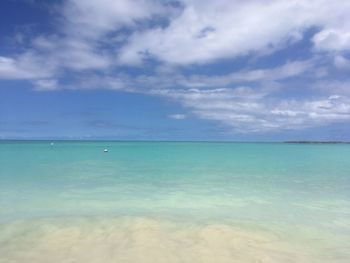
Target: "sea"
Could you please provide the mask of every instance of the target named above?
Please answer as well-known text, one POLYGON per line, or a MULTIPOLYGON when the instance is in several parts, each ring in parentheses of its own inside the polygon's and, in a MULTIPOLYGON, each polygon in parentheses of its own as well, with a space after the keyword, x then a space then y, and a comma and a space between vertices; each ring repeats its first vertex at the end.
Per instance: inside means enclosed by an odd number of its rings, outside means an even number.
POLYGON ((96 141, 0 141, 0 263, 143 263, 265 263, 269 262, 278 263, 350 263, 350 144, 252 143, 212 142, 136 142, 96 141))

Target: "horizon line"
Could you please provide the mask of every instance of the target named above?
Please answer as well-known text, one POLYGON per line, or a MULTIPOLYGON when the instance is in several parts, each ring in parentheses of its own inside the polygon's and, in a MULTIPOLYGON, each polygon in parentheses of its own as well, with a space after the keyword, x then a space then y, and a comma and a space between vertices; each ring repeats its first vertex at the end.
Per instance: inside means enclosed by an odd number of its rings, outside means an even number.
POLYGON ((316 143, 323 144, 328 144, 326 143, 333 144, 350 144, 350 141, 334 140, 292 140, 270 141, 252 141, 218 140, 150 140, 144 139, 140 140, 136 139, 129 139, 125 140, 121 139, 57 139, 51 138, 53 139, 33 139, 29 138, 15 139, 6 139, 0 138, 0 142, 13 141, 24 142, 28 141, 57 142, 94 142, 98 141, 105 142, 196 142, 201 143, 199 142, 212 143, 287 143, 304 144, 311 143, 318 144, 316 143))

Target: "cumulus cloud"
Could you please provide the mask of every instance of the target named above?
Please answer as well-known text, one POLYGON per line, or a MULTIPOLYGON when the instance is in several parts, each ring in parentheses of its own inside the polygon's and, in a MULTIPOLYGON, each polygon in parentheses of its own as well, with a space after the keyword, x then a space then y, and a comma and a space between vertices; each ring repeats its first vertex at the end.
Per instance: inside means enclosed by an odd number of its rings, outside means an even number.
POLYGON ((50 67, 43 67, 42 60, 34 54, 28 52, 14 58, 8 57, 4 57, 0 56, 0 79, 30 79, 41 78, 49 76, 52 74, 50 67))
POLYGON ((186 114, 172 114, 167 116, 169 117, 169 118, 177 120, 182 120, 187 118, 186 114))
POLYGON ((315 61, 309 60, 299 61, 288 62, 280 66, 272 68, 268 68, 246 69, 234 72, 229 74, 223 75, 206 76, 204 75, 193 75, 190 77, 182 80, 182 85, 190 87, 210 87, 225 86, 233 83, 242 82, 255 82, 276 81, 298 76, 306 73, 310 71, 315 69, 315 61))
POLYGON ((152 19, 156 15, 162 15, 169 14, 169 10, 165 8, 161 1, 153 0, 120 0, 116 1, 112 0, 67 0, 62 8, 62 10, 65 21, 63 29, 66 34, 71 35, 77 35, 82 38, 95 39, 103 36, 110 31, 116 35, 122 27, 133 27, 147 19, 152 19))
POLYGON ((243 56, 253 52, 269 52, 280 48, 291 42, 300 40, 303 32, 308 29, 318 27, 323 29, 314 37, 315 46, 319 49, 334 50, 349 49, 349 40, 348 33, 350 26, 350 19, 348 15, 350 8, 350 3, 345 1, 313 0, 309 1, 299 0, 293 1, 281 0, 257 1, 246 1, 214 0, 201 1, 195 0, 183 0, 184 8, 180 15, 173 19, 167 28, 154 28, 139 32, 135 32, 120 54, 120 61, 134 63, 140 61, 148 56, 152 56, 162 61, 178 64, 205 63, 223 58, 243 56), (342 25, 342 29, 334 31, 333 27, 342 25))
POLYGON ((190 108, 192 112, 200 118, 216 121, 231 127, 236 131, 245 132, 261 132, 302 129, 310 127, 319 126, 337 122, 350 121, 350 100, 348 97, 336 95, 307 100, 283 99, 276 99, 263 92, 255 92, 254 89, 247 87, 240 87, 235 89, 215 89, 205 90, 201 89, 179 90, 158 90, 152 91, 156 94, 169 97, 180 102, 186 107, 190 108))
POLYGON ((317 94, 321 95, 327 95, 338 94, 342 96, 350 96, 350 80, 325 80, 317 82, 310 88, 317 94))
POLYGON ((336 55, 334 59, 334 64, 338 69, 347 70, 345 69, 350 69, 350 60, 341 55, 336 55))
MULTIPOLYGON (((86 89, 103 88, 141 93, 173 100, 185 106, 193 116, 222 123, 235 130, 258 132, 288 129, 298 129, 349 120, 349 81, 332 79, 329 75, 332 70, 339 70, 334 76, 349 69, 350 33, 350 1, 308 0, 268 0, 264 1, 196 0, 163 1, 159 0, 64 0, 55 10, 54 31, 18 39, 18 32, 15 37, 21 48, 17 54, 0 56, 0 79, 26 79, 31 81, 35 89, 39 91, 63 89, 86 89), (293 54, 288 59, 255 65, 254 61, 271 56, 277 51, 290 47, 304 40, 309 55, 301 58, 293 54), (304 92, 305 96, 291 96, 285 89, 290 87, 289 80, 299 80, 293 95, 304 92), (225 61, 236 63, 240 59, 245 59, 245 63, 231 71, 225 69, 225 61), (213 63, 222 64, 209 74, 205 67, 210 67, 213 63), (306 32, 312 32, 310 37, 306 32)), ((168 118, 183 119, 189 114, 171 114, 168 118)))
MULTIPOLYGON (((271 91, 275 86, 274 82, 283 81, 290 78, 301 76, 307 74, 311 75, 317 73, 316 61, 312 60, 305 60, 303 61, 296 61, 290 62, 271 68, 248 68, 226 74, 216 75, 197 74, 187 75, 171 70, 157 72, 151 75, 149 74, 142 74, 135 76, 129 76, 126 74, 119 74, 112 76, 107 76, 91 78, 91 76, 85 79, 90 83, 89 86, 93 87, 99 84, 103 84, 105 88, 118 89, 124 89, 130 91, 147 93, 151 89, 155 87, 162 88, 174 88, 178 87, 189 88, 212 88, 225 87, 233 85, 237 85, 237 83, 258 83, 261 87, 261 83, 269 83, 271 91)), ((86 86, 87 82, 85 80, 84 85, 86 86)))
POLYGON ((322 50, 329 51, 340 51, 349 50, 350 48, 350 35, 349 28, 336 29, 330 28, 325 28, 327 29, 321 31, 318 33, 313 37, 313 41, 315 45, 315 48, 322 51, 322 50))
POLYGON ((312 39, 316 50, 337 51, 350 49, 349 38, 350 21, 348 14, 350 3, 343 1, 314 0, 308 1, 303 0, 289 1, 285 0, 253 1, 205 0, 205 2, 196 0, 167 1, 151 0, 123 0, 119 1, 107 0, 67 0, 55 11, 58 17, 55 34, 34 37, 29 44, 29 50, 40 58, 45 57, 57 69, 79 70, 94 69, 106 70, 107 68, 125 64, 141 64, 145 59, 154 58, 166 63, 185 65, 196 63, 202 64, 218 60, 243 56, 254 53, 269 53, 303 38, 303 32, 311 28, 321 28, 312 39))
POLYGON ((255 0, 251 1, 208 0, 204 1, 188 0, 177 1, 177 5, 170 1, 144 0, 120 1, 104 0, 100 1, 94 0, 66 0, 59 10, 56 34, 51 35, 39 36, 32 39, 30 50, 36 51, 38 56, 45 57, 56 67, 71 70, 99 69, 104 70, 109 67, 126 64, 140 64, 145 59, 154 58, 164 62, 185 65, 196 63, 202 64, 218 60, 256 53, 271 52, 303 38, 303 32, 311 28, 322 28, 313 38, 314 45, 316 50, 338 51, 349 49, 349 37, 350 21, 348 14, 350 3, 342 1, 311 0, 282 1, 272 0, 265 2, 255 0))
POLYGON ((58 83, 56 79, 40 79, 35 81, 34 84, 36 90, 42 90, 46 91, 55 90, 58 88, 58 83))

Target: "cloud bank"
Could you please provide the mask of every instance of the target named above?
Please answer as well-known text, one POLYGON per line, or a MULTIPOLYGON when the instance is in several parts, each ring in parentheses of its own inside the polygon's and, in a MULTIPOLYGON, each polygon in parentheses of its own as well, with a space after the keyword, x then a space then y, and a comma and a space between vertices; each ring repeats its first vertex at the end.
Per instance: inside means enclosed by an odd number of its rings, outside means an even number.
MULTIPOLYGON (((228 129, 241 132, 264 132, 300 129, 350 121, 350 80, 347 76, 350 70, 350 2, 321 0, 269 0, 265 1, 195 0, 168 1, 154 0, 66 0, 53 9, 54 28, 51 32, 33 34, 25 40, 17 41, 18 50, 17 54, 0 54, 0 79, 22 79, 30 82, 37 91, 53 91, 59 89, 93 89, 102 88, 141 93, 175 101, 185 107, 193 116, 226 125, 228 129), (237 65, 227 70, 226 65, 237 65)), ((187 114, 173 114, 172 119, 184 119, 187 114)))

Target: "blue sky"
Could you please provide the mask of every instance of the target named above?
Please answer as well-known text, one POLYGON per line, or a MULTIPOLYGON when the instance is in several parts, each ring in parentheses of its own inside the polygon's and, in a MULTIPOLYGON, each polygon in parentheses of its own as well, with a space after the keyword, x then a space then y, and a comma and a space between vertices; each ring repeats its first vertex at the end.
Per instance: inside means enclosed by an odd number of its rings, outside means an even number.
POLYGON ((265 1, 199 0, 168 1, 164 0, 64 0, 57 1, 20 0, 3 0, 0 5, 0 139, 107 139, 130 140, 220 140, 253 141, 308 140, 350 140, 350 15, 350 2, 321 0, 269 0, 265 1))

